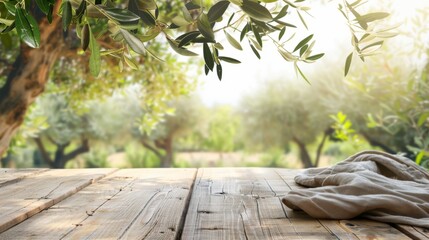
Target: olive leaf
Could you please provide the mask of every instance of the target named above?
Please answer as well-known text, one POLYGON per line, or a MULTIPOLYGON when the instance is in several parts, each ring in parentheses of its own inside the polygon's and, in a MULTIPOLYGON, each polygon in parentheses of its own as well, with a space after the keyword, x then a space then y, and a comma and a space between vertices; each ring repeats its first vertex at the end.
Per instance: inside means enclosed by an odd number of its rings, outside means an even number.
POLYGON ((171 48, 176 52, 184 56, 196 56, 199 55, 182 47, 178 47, 178 43, 168 38, 167 39, 167 40, 171 48))
POLYGON ((201 13, 197 21, 197 25, 198 29, 204 37, 205 37, 210 40, 214 40, 214 34, 213 30, 211 26, 207 15, 203 13, 201 13))
POLYGON ((40 33, 37 22, 36 21, 32 16, 27 13, 27 11, 17 6, 16 11, 16 18, 15 23, 18 34, 22 41, 23 41, 29 46, 33 48, 38 48, 40 45, 40 33))
POLYGON ((243 49, 240 43, 231 36, 228 32, 224 31, 227 41, 235 48, 239 50, 243 50, 243 49))
POLYGON ((225 0, 221 0, 212 6, 209 10, 207 14, 209 22, 213 22, 219 19, 224 14, 230 3, 230 2, 225 0))
POLYGON ((63 31, 66 31, 68 28, 72 20, 72 8, 71 4, 69 0, 67 0, 63 3, 62 12, 62 23, 63 31))
POLYGON ((120 31, 126 42, 134 52, 144 55, 146 51, 145 50, 145 48, 143 42, 138 38, 128 31, 123 29, 120 29, 120 31))
POLYGON ((294 52, 296 51, 305 45, 313 38, 313 34, 312 34, 308 36, 299 42, 293 51, 294 52))
POLYGON ((193 31, 186 33, 182 35, 175 39, 178 41, 179 41, 178 48, 182 47, 190 42, 200 35, 200 32, 198 31, 193 31))
POLYGON ((95 38, 92 32, 91 28, 89 28, 90 41, 89 42, 89 47, 91 50, 91 54, 89 63, 90 69, 91 74, 96 77, 99 75, 101 67, 101 62, 100 47, 95 38))
POLYGON ((82 29, 81 32, 81 44, 83 51, 87 51, 86 50, 89 45, 90 39, 90 29, 89 24, 85 24, 82 29))
POLYGON ((213 71, 214 65, 214 59, 209 47, 207 43, 204 43, 203 46, 203 54, 205 62, 205 65, 211 70, 209 71, 213 71))
POLYGON ((137 4, 139 9, 142 10, 153 10, 157 9, 157 5, 155 1, 153 0, 135 0, 137 4))
POLYGON ((104 10, 109 16, 109 17, 117 22, 121 25, 134 25, 138 24, 140 17, 134 13, 126 9, 112 8, 104 8, 104 10))
POLYGON ((221 82, 222 79, 222 74, 223 70, 222 72, 222 67, 220 63, 218 64, 216 64, 216 70, 218 78, 221 82))
POLYGON ((218 58, 223 61, 234 64, 239 64, 242 62, 238 60, 230 57, 223 56, 219 56, 218 58))
POLYGON ((345 65, 345 75, 346 77, 348 73, 351 65, 353 54, 353 52, 349 54, 346 60, 345 65))
POLYGON ((253 18, 260 21, 265 22, 273 20, 273 16, 272 18, 270 11, 268 9, 256 2, 255 2, 248 0, 243 0, 243 2, 241 6, 241 9, 252 18, 253 18))
POLYGON ((324 56, 324 53, 320 53, 320 54, 313 55, 306 58, 306 60, 314 61, 319 59, 324 56))

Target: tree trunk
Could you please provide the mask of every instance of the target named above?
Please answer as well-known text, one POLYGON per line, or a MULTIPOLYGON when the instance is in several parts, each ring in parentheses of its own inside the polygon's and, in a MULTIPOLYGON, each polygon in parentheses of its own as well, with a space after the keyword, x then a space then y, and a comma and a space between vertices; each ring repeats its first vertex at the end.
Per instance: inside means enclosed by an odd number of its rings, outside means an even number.
POLYGON ((316 154, 316 157, 314 166, 317 167, 319 164, 321 156, 322 151, 327 138, 327 137, 333 133, 333 129, 331 128, 329 128, 324 131, 323 139, 322 137, 322 139, 318 146, 316 154))
POLYGON ((57 60, 59 55, 64 48, 64 43, 61 26, 61 20, 56 13, 60 5, 57 3, 52 23, 50 25, 44 17, 39 23, 41 38, 40 48, 36 49, 30 48, 23 43, 21 45, 20 52, 12 67, 12 71, 8 74, 6 82, 0 90, 0 156, 2 156, 7 149, 11 140, 18 128, 22 123, 27 110, 31 103, 43 92, 48 79, 50 70, 52 66, 57 60))
POLYGON ((52 159, 50 155, 47 151, 41 139, 42 138, 34 138, 35 141, 38 147, 40 153, 44 161, 48 164, 50 168, 60 169, 65 168, 66 163, 71 160, 78 156, 78 155, 89 151, 90 149, 89 143, 88 139, 84 138, 82 140, 81 146, 80 146, 69 153, 65 154, 65 151, 69 143, 64 144, 60 144, 54 143, 56 145, 57 149, 56 148, 54 159, 52 159))
POLYGON ((65 162, 64 156, 65 150, 69 144, 69 143, 65 144, 58 144, 56 145, 57 149, 56 148, 53 164, 53 168, 57 169, 61 169, 65 168, 66 160, 65 162))
POLYGON ((311 158, 305 144, 298 139, 299 138, 294 137, 293 140, 298 146, 299 147, 299 151, 300 159, 305 168, 310 168, 315 166, 313 164, 311 158))
POLYGON ((161 159, 161 167, 164 168, 168 168, 173 166, 174 157, 173 144, 172 138, 167 138, 166 140, 165 138, 164 145, 165 154, 161 159))

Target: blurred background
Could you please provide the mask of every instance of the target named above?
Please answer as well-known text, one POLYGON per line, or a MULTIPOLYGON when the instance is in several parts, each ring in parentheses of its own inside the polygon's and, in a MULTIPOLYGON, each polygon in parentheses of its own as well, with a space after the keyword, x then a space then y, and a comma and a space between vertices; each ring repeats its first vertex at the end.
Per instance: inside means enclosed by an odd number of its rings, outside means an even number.
MULTIPOLYGON (((224 64, 222 82, 213 74, 207 76, 200 70, 205 63, 166 52, 161 63, 144 64, 138 71, 129 71, 112 67, 100 77, 102 84, 96 84, 79 62, 63 59, 55 65, 48 88, 31 108, 10 149, 1 159, 1 167, 41 167, 64 168, 107 167, 133 168, 139 167, 267 167, 301 168, 332 165, 359 151, 372 149, 403 154, 425 167, 429 168, 429 45, 429 2, 419 0, 384 0, 369 4, 370 8, 391 13, 388 21, 396 36, 387 40, 378 55, 366 58, 364 62, 355 57, 348 75, 344 78, 344 62, 352 48, 347 24, 332 1, 311 1, 311 14, 306 21, 317 42, 315 50, 326 55, 316 63, 299 66, 308 78, 309 83, 296 74, 292 65, 284 61, 275 48, 265 45, 259 60, 246 45, 244 51, 226 47, 225 51, 228 55, 240 60, 241 64, 224 64)), ((12 40, 9 50, 0 52, 2 59, 13 59, 15 46, 12 40)))

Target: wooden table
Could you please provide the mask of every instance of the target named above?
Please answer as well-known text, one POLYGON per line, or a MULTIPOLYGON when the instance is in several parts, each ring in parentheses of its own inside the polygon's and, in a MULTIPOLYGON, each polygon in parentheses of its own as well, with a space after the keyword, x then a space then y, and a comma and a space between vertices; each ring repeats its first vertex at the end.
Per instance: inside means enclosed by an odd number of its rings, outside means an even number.
POLYGON ((302 212, 289 210, 280 200, 290 189, 299 188, 292 179, 298 170, 263 168, 202 168, 196 169, 72 169, 63 170, 31 169, 14 170, 10 169, 0 169, 0 239, 18 240, 23 239, 208 239, 387 239, 429 239, 429 230, 415 227, 394 225, 359 219, 338 221, 314 219, 302 212))

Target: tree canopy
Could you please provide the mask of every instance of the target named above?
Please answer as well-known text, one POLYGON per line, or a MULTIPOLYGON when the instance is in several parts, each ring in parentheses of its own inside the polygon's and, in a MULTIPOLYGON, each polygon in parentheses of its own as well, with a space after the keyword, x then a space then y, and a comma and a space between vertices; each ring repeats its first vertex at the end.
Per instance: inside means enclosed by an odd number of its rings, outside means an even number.
MULTIPOLYGON (((154 95, 153 99, 147 98, 147 104, 156 109, 158 105, 156 99, 164 100, 170 96, 171 91, 162 91, 169 85, 173 94, 180 94, 189 90, 184 81, 176 80, 172 77, 159 80, 159 73, 171 68, 178 68, 167 52, 171 49, 182 56, 196 56, 198 51, 204 62, 204 70, 207 74, 213 70, 221 80, 223 63, 240 63, 239 60, 222 54, 223 44, 219 39, 225 38, 232 47, 241 50, 243 44, 248 44, 256 57, 260 58, 260 52, 267 41, 275 45, 280 55, 294 66, 297 72, 307 80, 298 64, 311 63, 321 58, 324 54, 312 51, 316 42, 305 21, 305 15, 310 12, 311 3, 301 0, 292 1, 284 0, 249 0, 193 1, 169 0, 165 1, 143 0, 8 0, 0 0, 0 30, 1 48, 8 51, 1 51, 1 68, 4 83, 0 90, 0 153, 4 152, 17 129, 21 124, 30 105, 47 87, 48 80, 60 82, 61 72, 78 69, 77 73, 68 74, 73 85, 66 85, 70 91, 81 92, 92 87, 98 90, 112 89, 140 78, 145 93, 154 95), (138 72, 132 77, 125 77, 132 68, 138 72), (296 40, 295 33, 306 36, 296 40), (117 72, 111 77, 112 70, 117 72)), ((354 52, 345 60, 345 74, 349 70, 353 56, 357 56, 363 60, 374 53, 383 43, 383 39, 393 36, 389 28, 379 27, 378 22, 386 18, 389 14, 384 12, 365 12, 360 9, 365 1, 358 0, 353 2, 339 1, 337 5, 351 31, 354 52)), ((109 91, 100 91, 107 95, 109 91)))
MULTIPOLYGON (((97 77, 101 70, 101 55, 107 55, 118 58, 120 64, 135 68, 136 64, 133 60, 133 53, 158 57, 149 44, 154 41, 161 41, 179 54, 186 56, 194 56, 199 55, 191 50, 194 45, 202 45, 205 73, 216 70, 218 77, 222 78, 222 62, 239 63, 240 61, 230 57, 221 55, 220 51, 225 49, 217 39, 220 31, 234 48, 242 50, 242 42, 245 37, 252 50, 259 59, 265 38, 271 40, 285 60, 294 63, 296 70, 302 73, 297 64, 299 62, 312 63, 325 54, 312 52, 315 42, 311 33, 294 45, 288 43, 293 35, 284 41, 286 29, 309 29, 302 14, 308 14, 310 9, 305 0, 288 1, 272 0, 221 0, 214 3, 196 0, 188 1, 170 0, 163 3, 152 0, 135 0, 123 1, 101 0, 44 0, 1 1, 0 8, 2 15, 0 23, 3 43, 10 41, 10 36, 6 35, 14 29, 25 44, 33 48, 40 48, 41 38, 39 27, 40 15, 46 15, 47 22, 52 23, 56 13, 61 17, 61 25, 65 34, 76 34, 79 39, 82 51, 90 50, 89 66, 92 74, 97 77), (301 28, 291 16, 295 12, 303 24, 301 28), (239 41, 234 37, 236 31, 240 34, 239 41)), ((338 8, 343 15, 352 33, 352 42, 356 55, 362 59, 373 54, 383 43, 384 38, 393 37, 392 28, 376 29, 374 23, 390 15, 385 12, 358 13, 358 8, 365 2, 359 0, 352 2, 340 1, 338 8)), ((354 52, 346 59, 345 74, 348 73, 354 52)))

